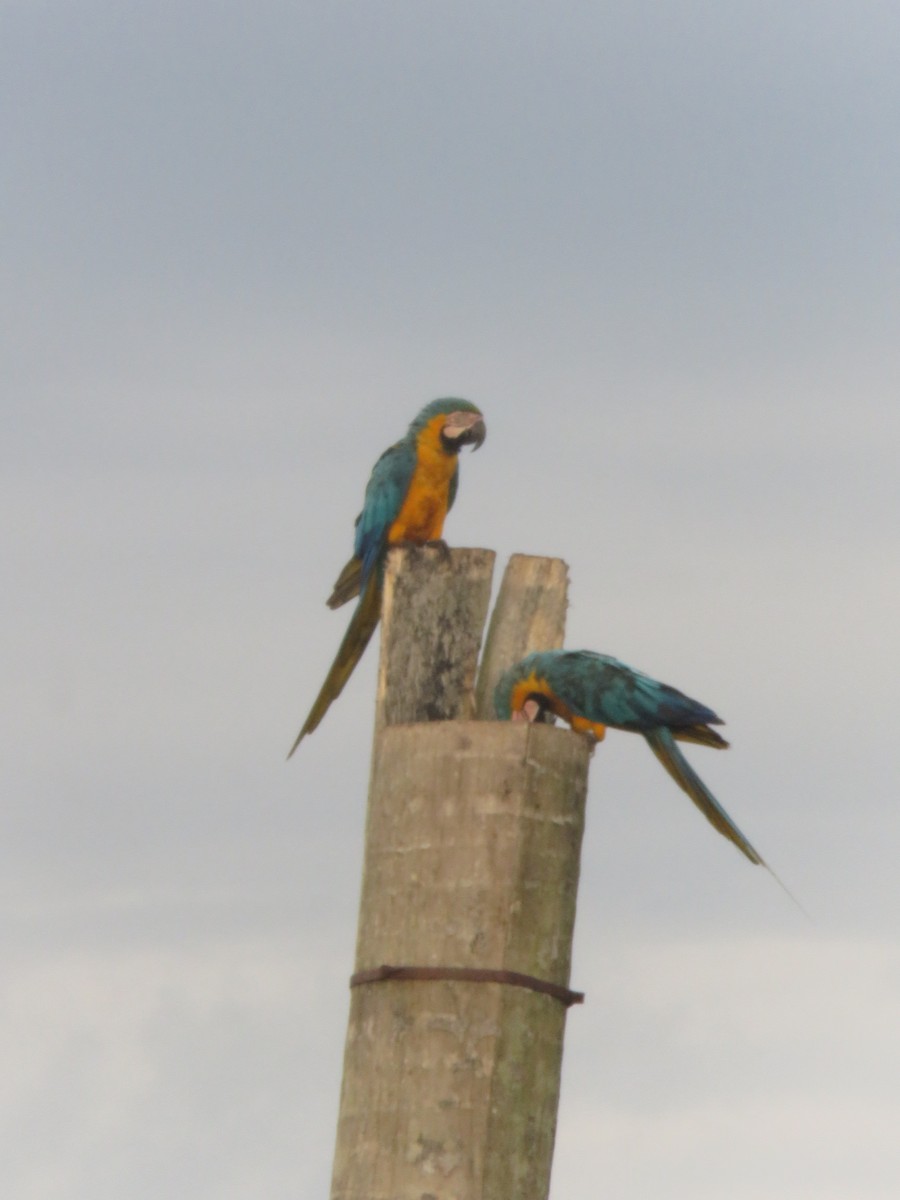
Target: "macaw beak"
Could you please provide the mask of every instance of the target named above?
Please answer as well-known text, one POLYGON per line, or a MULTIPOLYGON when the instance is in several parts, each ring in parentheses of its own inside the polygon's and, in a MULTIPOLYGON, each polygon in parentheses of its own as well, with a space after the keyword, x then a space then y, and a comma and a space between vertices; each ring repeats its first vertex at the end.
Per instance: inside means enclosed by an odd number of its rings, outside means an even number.
POLYGON ((486 428, 484 420, 481 414, 467 411, 457 411, 448 415, 447 419, 442 429, 442 434, 445 439, 459 449, 464 445, 471 445, 476 449, 482 445, 486 436, 486 428))

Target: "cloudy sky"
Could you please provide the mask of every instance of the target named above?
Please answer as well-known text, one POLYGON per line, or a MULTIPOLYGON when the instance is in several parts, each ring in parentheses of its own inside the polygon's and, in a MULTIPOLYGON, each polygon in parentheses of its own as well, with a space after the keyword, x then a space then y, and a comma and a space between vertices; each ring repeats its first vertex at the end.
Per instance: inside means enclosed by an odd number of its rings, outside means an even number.
POLYGON ((465 461, 449 541, 566 558, 572 574, 568 644, 609 651, 712 705, 727 719, 732 751, 690 755, 720 799, 810 912, 811 921, 704 823, 638 738, 611 735, 594 758, 572 980, 589 1000, 569 1016, 553 1199, 886 1200, 900 1194, 900 820, 894 711, 900 666, 897 456, 900 439, 900 8, 873 0, 555 4, 371 2, 4 0, 0 4, 2 339, 3 768, 0 1191, 16 1200, 289 1199, 327 1195, 354 943, 376 658, 372 650, 321 728, 286 766, 284 757, 334 653, 346 619, 322 604, 348 550, 369 467, 429 398, 456 393, 484 407, 489 440, 465 461))

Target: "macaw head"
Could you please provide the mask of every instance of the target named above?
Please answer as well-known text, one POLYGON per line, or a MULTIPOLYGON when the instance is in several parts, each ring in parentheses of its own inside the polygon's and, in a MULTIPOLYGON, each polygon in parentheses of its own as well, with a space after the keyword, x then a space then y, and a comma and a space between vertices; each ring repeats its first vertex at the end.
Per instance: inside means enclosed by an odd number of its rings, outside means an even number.
POLYGON ((527 721, 531 723, 545 720, 552 712, 549 702, 549 688, 543 676, 545 654, 535 651, 506 671, 496 685, 494 693, 494 707, 499 720, 527 721))
POLYGON ((457 453, 465 445, 471 445, 476 449, 482 445, 486 436, 486 427, 482 413, 473 403, 453 397, 436 400, 425 406, 410 425, 410 433, 415 439, 426 430, 434 431, 438 436, 441 446, 446 453, 457 453))

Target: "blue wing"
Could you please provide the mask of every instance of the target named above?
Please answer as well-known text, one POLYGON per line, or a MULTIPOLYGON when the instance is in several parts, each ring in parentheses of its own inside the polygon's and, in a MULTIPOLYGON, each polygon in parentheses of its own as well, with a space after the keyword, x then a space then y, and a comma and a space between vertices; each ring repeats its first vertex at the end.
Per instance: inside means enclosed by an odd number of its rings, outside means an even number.
POLYGON ((449 512, 452 508, 455 501, 458 489, 459 477, 458 463, 450 480, 448 491, 448 498, 447 511, 449 512))
POLYGON ((361 583, 364 587, 373 570, 380 560, 386 547, 388 533, 402 506, 414 474, 416 463, 415 447, 405 440, 397 443, 384 452, 374 466, 366 490, 363 508, 357 520, 354 553, 361 563, 361 583))
POLYGON ((712 710, 670 686, 659 682, 609 656, 589 651, 570 651, 549 655, 544 674, 551 688, 575 712, 594 722, 637 732, 664 726, 674 730, 702 724, 722 724, 721 720, 712 710))

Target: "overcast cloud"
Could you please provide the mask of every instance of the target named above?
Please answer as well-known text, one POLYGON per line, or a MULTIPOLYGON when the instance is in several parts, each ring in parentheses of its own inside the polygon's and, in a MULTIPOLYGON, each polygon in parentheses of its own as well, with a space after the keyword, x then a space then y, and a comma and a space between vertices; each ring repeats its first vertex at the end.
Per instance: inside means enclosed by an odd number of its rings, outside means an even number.
POLYGON ((553 1194, 554 1199, 887 1200, 900 1193, 900 951, 897 681, 900 244, 900 8, 879 3, 466 4, 7 2, 0 4, 2 353, 3 771, 0 1191, 17 1200, 310 1197, 328 1194, 355 931, 375 665, 371 651, 322 726, 287 766, 283 759, 331 660, 347 619, 322 603, 348 550, 370 465, 429 398, 456 393, 484 407, 489 439, 465 461, 450 543, 565 557, 572 573, 568 644, 610 652, 706 701, 727 719, 731 751, 690 757, 729 811, 812 914, 811 922, 703 822, 637 738, 609 736, 594 760, 572 982, 589 1000, 569 1017, 553 1194))

